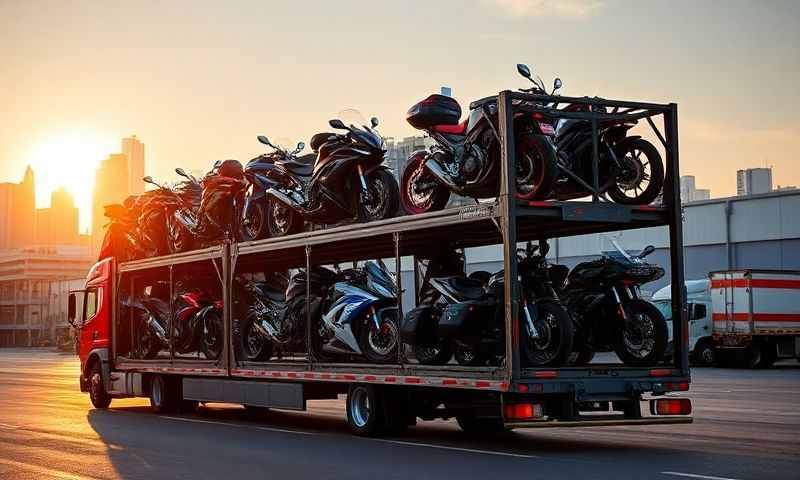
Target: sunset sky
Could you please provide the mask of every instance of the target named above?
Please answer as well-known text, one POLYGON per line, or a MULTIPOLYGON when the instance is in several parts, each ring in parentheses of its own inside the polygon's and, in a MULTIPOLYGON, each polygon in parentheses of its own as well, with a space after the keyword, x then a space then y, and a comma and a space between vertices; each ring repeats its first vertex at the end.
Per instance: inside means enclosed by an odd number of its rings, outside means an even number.
POLYGON ((0 181, 20 181, 26 164, 33 164, 37 175, 40 207, 49 203, 49 191, 66 182, 83 208, 81 224, 86 228, 94 167, 106 155, 120 150, 120 138, 135 134, 146 144, 147 174, 171 180, 174 166, 205 171, 216 158, 249 159, 263 151, 255 135, 306 141, 340 110, 349 107, 380 118, 383 135, 401 137, 416 133, 403 119, 408 106, 447 84, 465 109, 469 100, 525 85, 513 65, 525 61, 550 84, 556 74, 564 80, 563 94, 679 103, 682 174, 696 174, 698 186, 711 188, 714 196, 735 194, 735 169, 772 164, 775 184, 800 184, 800 2, 559 0, 361 1, 209 1, 61 2, 1 0, 0 5, 0 181))

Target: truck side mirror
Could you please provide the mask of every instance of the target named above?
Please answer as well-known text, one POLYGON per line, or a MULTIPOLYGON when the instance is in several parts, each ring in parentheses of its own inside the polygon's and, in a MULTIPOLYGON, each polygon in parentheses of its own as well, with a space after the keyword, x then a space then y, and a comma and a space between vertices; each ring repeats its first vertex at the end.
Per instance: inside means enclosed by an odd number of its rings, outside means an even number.
POLYGON ((68 297, 68 323, 75 328, 77 328, 76 323, 77 301, 75 293, 70 293, 68 297))

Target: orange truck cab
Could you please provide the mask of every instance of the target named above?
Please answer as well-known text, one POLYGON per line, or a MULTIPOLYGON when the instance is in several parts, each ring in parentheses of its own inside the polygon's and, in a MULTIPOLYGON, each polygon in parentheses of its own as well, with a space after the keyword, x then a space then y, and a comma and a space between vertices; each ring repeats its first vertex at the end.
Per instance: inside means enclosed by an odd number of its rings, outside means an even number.
POLYGON ((93 402, 103 403, 111 400, 107 393, 110 374, 109 356, 113 298, 113 258, 106 258, 96 263, 89 271, 84 290, 70 292, 68 306, 68 317, 71 324, 76 330, 78 335, 78 352, 82 371, 79 378, 81 391, 90 393, 93 402), (83 304, 78 306, 78 293, 82 293, 83 304))

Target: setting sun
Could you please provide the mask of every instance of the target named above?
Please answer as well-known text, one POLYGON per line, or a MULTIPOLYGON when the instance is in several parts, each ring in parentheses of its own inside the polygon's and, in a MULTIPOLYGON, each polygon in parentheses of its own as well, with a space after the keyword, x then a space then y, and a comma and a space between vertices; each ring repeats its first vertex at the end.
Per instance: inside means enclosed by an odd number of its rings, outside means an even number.
POLYGON ((95 167, 111 152, 119 150, 118 140, 90 131, 73 130, 44 138, 32 148, 29 158, 35 174, 37 205, 41 207, 49 204, 51 192, 61 187, 65 187, 73 195, 76 205, 80 210, 80 230, 85 231, 91 224, 91 206, 95 167))

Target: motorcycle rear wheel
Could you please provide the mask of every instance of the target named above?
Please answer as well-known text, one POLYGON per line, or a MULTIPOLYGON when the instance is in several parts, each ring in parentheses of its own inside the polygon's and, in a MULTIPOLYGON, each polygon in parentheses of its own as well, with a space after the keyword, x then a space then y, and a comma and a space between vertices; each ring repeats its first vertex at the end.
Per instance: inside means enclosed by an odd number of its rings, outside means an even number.
POLYGON ((242 356, 244 360, 251 361, 265 361, 269 360, 273 352, 273 346, 271 342, 260 334, 255 326, 255 322, 259 319, 257 314, 251 312, 246 318, 243 323, 240 336, 242 356))
POLYGON ((664 182, 664 168, 662 159, 656 147, 646 140, 638 139, 626 142, 615 152, 622 164, 625 171, 617 173, 607 191, 610 198, 617 203, 631 205, 648 205, 656 199, 662 190, 664 182))
POLYGON ((565 309, 559 303, 547 301, 537 303, 537 319, 534 323, 541 337, 537 339, 531 337, 527 329, 522 325, 520 329, 520 345, 523 357, 527 362, 528 366, 558 366, 566 364, 572 352, 574 329, 572 319, 565 309))
POLYGON ((424 165, 426 158, 425 153, 417 153, 410 158, 402 174, 400 186, 401 191, 400 198, 403 208, 408 214, 418 214, 441 210, 446 206, 450 196, 450 191, 444 186, 438 183, 424 165), (430 187, 420 194, 418 183, 423 183, 430 187))
POLYGON ((224 343, 223 324, 221 314, 212 308, 205 315, 203 319, 203 333, 201 341, 201 349, 207 359, 214 360, 219 359, 222 353, 224 343))
POLYGON ((303 230, 303 218, 288 206, 270 197, 267 204, 266 222, 270 237, 280 237, 298 233, 303 230))
POLYGON ((416 345, 413 347, 415 357, 420 364, 427 365, 444 365, 448 363, 453 355, 451 346, 445 342, 441 341, 436 345, 416 345))
POLYGON ((516 170, 517 188, 517 197, 526 200, 548 199, 557 178, 558 171, 556 165, 556 159, 555 148, 545 140, 533 135, 527 135, 521 139, 517 146, 517 166, 516 170))
POLYGON ((486 364, 489 357, 476 346, 459 343, 455 345, 454 354, 455 359, 458 364, 464 366, 481 366, 486 364))
MULTIPOLYGON (((649 366, 658 364, 664 357, 668 336, 666 321, 663 316, 655 306, 643 300, 637 299, 628 303, 625 307, 628 315, 633 316, 626 325, 622 325, 616 341, 615 352, 624 364, 632 366, 649 366)), ((619 318, 620 323, 624 320, 619 318)))

